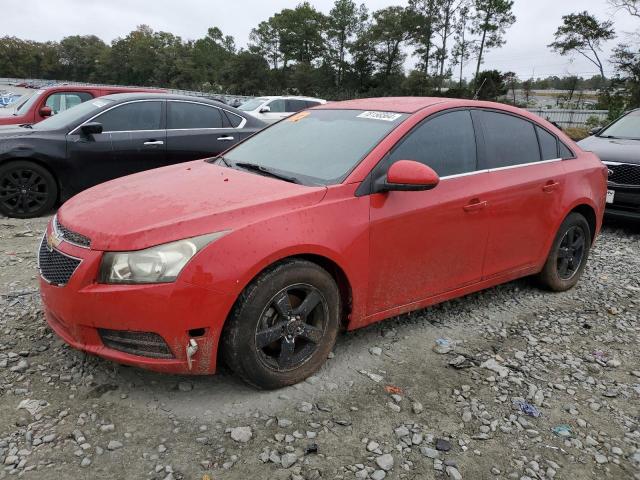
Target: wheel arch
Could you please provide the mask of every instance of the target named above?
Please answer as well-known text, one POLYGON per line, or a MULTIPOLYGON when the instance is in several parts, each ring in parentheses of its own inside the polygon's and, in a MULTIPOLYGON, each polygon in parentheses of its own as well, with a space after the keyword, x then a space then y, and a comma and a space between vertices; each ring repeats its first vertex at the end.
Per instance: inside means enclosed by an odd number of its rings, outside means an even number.
POLYGON ((598 226, 596 212, 594 208, 590 205, 586 203, 581 203, 573 208, 565 217, 572 213, 579 213, 586 219, 590 229, 591 239, 591 243, 593 243, 595 239, 597 231, 598 226))
POLYGON ((21 157, 11 156, 11 157, 0 159, 0 167, 13 162, 29 162, 33 163, 46 170, 52 177, 56 183, 57 188, 56 197, 55 201, 57 205, 62 197, 63 187, 60 181, 59 177, 51 167, 46 162, 41 159, 37 157, 21 157))

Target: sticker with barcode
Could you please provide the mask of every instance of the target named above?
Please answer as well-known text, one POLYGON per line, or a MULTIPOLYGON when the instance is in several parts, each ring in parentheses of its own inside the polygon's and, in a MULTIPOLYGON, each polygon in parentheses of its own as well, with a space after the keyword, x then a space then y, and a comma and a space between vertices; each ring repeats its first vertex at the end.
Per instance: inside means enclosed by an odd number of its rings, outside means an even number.
POLYGON ((379 111, 366 111, 356 116, 359 118, 364 118, 378 120, 387 121, 391 122, 394 121, 402 116, 401 114, 391 112, 379 111))

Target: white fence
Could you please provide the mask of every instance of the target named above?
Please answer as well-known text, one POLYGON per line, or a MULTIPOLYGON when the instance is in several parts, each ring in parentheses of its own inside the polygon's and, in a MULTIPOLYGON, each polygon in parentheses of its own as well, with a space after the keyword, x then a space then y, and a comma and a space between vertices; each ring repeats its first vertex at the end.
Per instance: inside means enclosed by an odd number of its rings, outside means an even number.
POLYGON ((583 127, 587 126, 591 123, 591 119, 596 120, 602 124, 608 117, 609 112, 606 110, 577 110, 555 109, 533 108, 528 108, 527 110, 551 122, 555 122, 562 127, 583 127))

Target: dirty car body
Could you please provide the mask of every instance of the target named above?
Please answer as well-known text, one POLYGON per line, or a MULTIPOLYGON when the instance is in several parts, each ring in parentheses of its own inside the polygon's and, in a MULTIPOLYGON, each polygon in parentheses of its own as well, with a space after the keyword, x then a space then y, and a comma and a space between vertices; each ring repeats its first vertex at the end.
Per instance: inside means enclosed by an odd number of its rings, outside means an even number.
MULTIPOLYGON (((165 372, 210 374, 216 371, 221 338, 232 347, 236 330, 230 330, 229 321, 242 327, 242 304, 260 293, 260 279, 272 277, 289 265, 299 265, 335 285, 340 326, 353 329, 543 270, 558 231, 573 211, 587 218, 591 242, 600 230, 606 190, 602 164, 595 155, 584 152, 554 126, 522 110, 486 102, 421 98, 390 98, 342 102, 307 110, 266 129, 227 152, 223 158, 171 166, 109 182, 83 192, 64 205, 48 227, 40 248, 41 291, 48 324, 71 346, 114 361, 165 372), (132 282, 131 252, 144 256, 158 250, 183 248, 185 238, 193 255, 166 281, 132 282), (511 123, 533 143, 503 148, 511 123), (244 162, 261 160, 260 169, 244 162), (63 273, 51 265, 67 264, 63 273)), ((281 356, 306 327, 293 316, 286 317, 275 344, 281 356)), ((253 340, 239 346, 240 352, 249 353, 253 340)), ((327 312, 333 305, 317 301, 327 312)), ((303 310, 303 304, 285 311, 303 310)))

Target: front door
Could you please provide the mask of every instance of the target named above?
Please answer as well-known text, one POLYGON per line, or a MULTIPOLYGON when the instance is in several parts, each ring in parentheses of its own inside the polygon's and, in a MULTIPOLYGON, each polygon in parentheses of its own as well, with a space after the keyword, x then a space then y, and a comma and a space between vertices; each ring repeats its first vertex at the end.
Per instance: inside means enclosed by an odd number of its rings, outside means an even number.
POLYGON ((426 119, 401 140, 374 171, 374 176, 384 173, 393 162, 400 160, 416 160, 431 166, 441 177, 440 184, 430 191, 414 192, 397 191, 372 195, 370 214, 370 278, 368 294, 368 314, 374 314, 398 306, 410 304, 481 280, 485 248, 488 235, 489 211, 486 195, 489 188, 488 172, 477 172, 477 149, 473 123, 469 110, 456 110, 442 113, 426 119))

